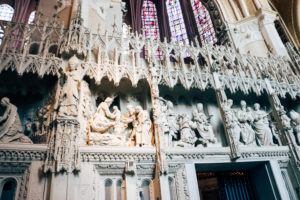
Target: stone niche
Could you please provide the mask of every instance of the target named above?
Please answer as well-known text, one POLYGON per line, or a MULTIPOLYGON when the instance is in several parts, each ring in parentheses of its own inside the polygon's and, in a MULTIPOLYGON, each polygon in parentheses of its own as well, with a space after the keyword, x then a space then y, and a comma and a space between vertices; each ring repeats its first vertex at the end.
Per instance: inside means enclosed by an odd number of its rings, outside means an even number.
POLYGON ((249 93, 246 97, 241 91, 237 91, 233 94, 228 90, 226 90, 227 99, 233 100, 233 104, 231 107, 231 109, 235 115, 235 118, 240 128, 240 137, 238 138, 240 146, 277 146, 281 145, 280 135, 279 131, 280 131, 279 125, 276 119, 276 116, 271 106, 268 94, 264 90, 260 96, 258 96, 254 93, 249 93))
POLYGON ((152 116, 152 108, 150 92, 150 87, 146 80, 140 80, 136 87, 133 87, 131 83, 128 79, 122 79, 119 85, 117 86, 106 78, 104 78, 98 86, 93 80, 86 80, 88 83, 91 96, 90 104, 91 110, 91 115, 85 120, 89 121, 90 127, 87 127, 87 144, 92 145, 109 146, 151 146, 154 144, 152 116), (112 98, 112 103, 110 104, 105 102, 108 98, 112 98), (119 121, 116 117, 119 111, 119 121), (147 136, 147 145, 144 140, 147 136), (109 110, 105 111, 107 105, 109 110), (131 110, 127 107, 131 106, 131 110))
MULTIPOLYGON (((205 114, 201 117, 204 117, 206 122, 202 122, 205 124, 203 129, 207 129, 212 128, 214 137, 216 141, 211 143, 210 141, 205 144, 201 141, 199 145, 197 144, 191 146, 204 147, 214 147, 227 146, 227 142, 225 136, 224 125, 223 127, 222 119, 216 98, 214 90, 210 89, 203 91, 193 88, 189 90, 184 89, 181 85, 177 85, 172 89, 165 86, 159 86, 160 95, 164 100, 173 102, 173 107, 174 113, 177 117, 177 122, 181 121, 180 120, 180 116, 185 115, 187 116, 187 120, 191 121, 194 126, 192 130, 196 135, 197 138, 203 139, 199 130, 197 126, 197 121, 192 113, 196 111, 199 113, 198 107, 199 103, 203 105, 203 110, 199 112, 205 114)), ((180 125, 179 126, 177 134, 179 136, 182 136, 180 125)), ((172 141, 176 143, 176 139, 174 140, 172 141)), ((179 143, 178 146, 182 146, 179 143)))
POLYGON ((286 123, 286 125, 291 127, 295 138, 296 144, 300 146, 300 98, 298 95, 297 97, 293 99, 290 95, 287 95, 286 98, 281 98, 280 100, 282 104, 284 110, 286 114, 284 117, 285 117, 287 125, 286 123))
MULTIPOLYGON (((49 116, 51 111, 51 105, 53 104, 54 96, 54 88, 57 82, 57 78, 52 76, 44 76, 42 79, 35 74, 28 73, 23 75, 22 77, 18 76, 16 72, 9 71, 5 71, 0 74, 0 100, 4 97, 8 98, 11 104, 17 107, 17 114, 20 119, 22 128, 20 127, 20 131, 30 138, 33 143, 46 143, 47 137, 46 124, 49 120, 49 116)), ((3 116, 5 109, 3 106, 0 106, 0 116, 3 116)))

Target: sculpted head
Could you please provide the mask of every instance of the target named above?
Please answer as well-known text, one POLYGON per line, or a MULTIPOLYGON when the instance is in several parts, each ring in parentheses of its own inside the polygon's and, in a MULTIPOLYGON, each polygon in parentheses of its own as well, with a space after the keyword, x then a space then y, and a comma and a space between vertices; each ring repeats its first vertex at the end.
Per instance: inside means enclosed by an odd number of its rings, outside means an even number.
POLYGON ((258 111, 260 108, 260 104, 256 103, 255 102, 254 107, 255 111, 258 111))
POLYGON ((77 57, 75 55, 73 56, 69 59, 68 64, 70 68, 70 70, 75 70, 77 65, 78 65, 79 61, 77 57))
POLYGON ((10 106, 9 105, 10 103, 9 98, 5 97, 4 96, 1 100, 1 101, 0 105, 4 107, 10 106))
POLYGON ((198 113, 199 112, 203 112, 203 104, 202 103, 198 103, 197 106, 198 113))
POLYGON ((240 104, 242 108, 246 108, 246 103, 243 99, 240 103, 240 104))
POLYGON ((128 104, 130 105, 126 105, 128 106, 126 107, 130 115, 133 115, 135 110, 133 109, 132 105, 128 104))
POLYGON ((173 109, 173 103, 170 101, 168 101, 167 104, 168 109, 173 109))
POLYGON ((141 112, 143 110, 141 106, 136 106, 135 110, 137 114, 138 113, 141 112))
POLYGON ((296 119, 300 116, 299 115, 296 111, 292 110, 291 110, 289 114, 291 119, 294 120, 298 120, 296 119))
POLYGON ((198 115, 198 111, 195 109, 194 108, 192 114, 194 118, 198 115))
POLYGON ((105 100, 105 102, 109 107, 113 101, 113 99, 109 97, 108 96, 105 100))
POLYGON ((233 100, 232 99, 228 99, 227 102, 228 109, 229 107, 230 109, 233 104, 233 100))
POLYGON ((117 106, 113 106, 113 110, 116 111, 118 111, 118 107, 117 106))

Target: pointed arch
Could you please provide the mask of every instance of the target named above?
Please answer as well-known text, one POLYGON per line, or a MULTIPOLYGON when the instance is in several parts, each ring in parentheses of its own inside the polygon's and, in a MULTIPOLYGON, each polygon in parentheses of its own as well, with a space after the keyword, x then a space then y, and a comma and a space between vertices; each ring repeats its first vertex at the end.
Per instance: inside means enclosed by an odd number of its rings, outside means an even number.
POLYGON ((13 16, 14 12, 14 8, 7 4, 1 4, 0 7, 0 20, 8 21, 12 21, 13 16))
MULTIPOLYGON (((146 39, 155 40, 159 39, 159 27, 158 23, 157 12, 155 4, 150 0, 145 0, 143 1, 142 10, 142 16, 141 14, 142 22, 142 26, 145 32, 145 35, 146 39)), ((156 55, 160 60, 162 57, 161 52, 157 49, 156 55)), ((145 55, 149 54, 148 53, 146 48, 145 51, 145 55)))
POLYGON ((35 19, 36 11, 34 11, 30 13, 28 21, 28 24, 33 24, 35 19))
POLYGON ((217 41, 217 40, 213 24, 209 13, 206 7, 204 6, 200 0, 191 0, 191 4, 193 9, 194 14, 198 29, 200 36, 201 41, 202 43, 207 42, 211 44, 215 44, 217 41))
POLYGON ((186 33, 186 28, 183 17, 181 6, 179 0, 167 0, 166 3, 167 11, 169 20, 169 24, 172 38, 175 43, 181 43, 188 42, 187 31, 186 33))

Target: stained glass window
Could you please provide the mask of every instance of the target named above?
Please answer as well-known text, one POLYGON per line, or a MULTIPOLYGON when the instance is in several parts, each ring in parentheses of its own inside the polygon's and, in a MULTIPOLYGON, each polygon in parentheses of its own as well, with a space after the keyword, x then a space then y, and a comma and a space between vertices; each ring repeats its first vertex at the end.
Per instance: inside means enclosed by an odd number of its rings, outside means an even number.
POLYGON ((201 39, 202 43, 207 42, 211 44, 215 44, 217 41, 217 39, 215 35, 215 32, 210 15, 208 11, 204 5, 199 1, 201 0, 191 0, 192 5, 197 24, 201 39))
POLYGON ((11 21, 13 17, 14 11, 14 10, 10 5, 6 4, 1 4, 0 7, 0 20, 11 21))
MULTIPOLYGON (((158 26, 157 13, 155 5, 152 1, 148 0, 146 0, 143 2, 142 15, 142 23, 145 33, 145 34, 146 39, 157 40, 159 36, 159 30, 158 26)), ((158 48, 157 51, 156 56, 160 59, 162 58, 161 53, 158 48)), ((146 49, 145 50, 145 55, 149 54, 148 53, 146 49)))
MULTIPOLYGON (((10 5, 6 4, 1 4, 0 7, 0 20, 9 21, 11 21, 13 17, 14 11, 14 10, 10 5)), ((4 36, 4 31, 0 26, 0 45, 2 42, 2 40, 4 36)))
POLYGON ((188 40, 187 35, 181 8, 179 0, 167 0, 166 2, 168 15, 169 19, 170 27, 173 40, 176 43, 182 43, 188 40))
POLYGON ((29 17, 28 24, 33 24, 34 22, 35 17, 36 13, 36 11, 35 11, 31 12, 31 13, 29 17))

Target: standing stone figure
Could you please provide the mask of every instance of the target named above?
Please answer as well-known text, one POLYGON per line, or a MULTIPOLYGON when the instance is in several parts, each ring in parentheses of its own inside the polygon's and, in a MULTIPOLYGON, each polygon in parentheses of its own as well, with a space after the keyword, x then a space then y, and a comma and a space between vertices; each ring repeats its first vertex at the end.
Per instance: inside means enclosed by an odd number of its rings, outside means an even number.
POLYGON ((179 128, 177 120, 177 115, 175 114, 173 109, 174 109, 173 103, 171 101, 167 101, 167 122, 168 128, 166 133, 165 133, 167 136, 167 146, 171 147, 172 145, 172 140, 173 138, 176 139, 178 138, 177 133, 179 129, 179 128))
POLYGON ((242 142, 246 145, 255 145, 255 133, 250 124, 254 121, 252 120, 254 120, 250 111, 247 111, 246 102, 242 100, 240 104, 242 109, 237 112, 237 117, 239 121, 241 129, 241 138, 242 142))
POLYGON ((136 146, 151 146, 152 144, 152 133, 151 128, 152 125, 149 114, 147 110, 143 110, 141 106, 137 106, 135 110, 136 110, 137 117, 136 136, 136 146))
POLYGON ((292 126, 296 134, 296 139, 297 137, 298 144, 300 144, 300 114, 297 112, 293 110, 289 112, 290 116, 290 117, 292 121, 292 126))
POLYGON ((197 105, 197 109, 193 110, 193 119, 196 125, 195 128, 198 132, 200 136, 205 142, 206 143, 216 143, 217 140, 216 139, 213 132, 213 128, 210 123, 209 120, 210 120, 205 114, 203 110, 203 105, 202 103, 198 103, 197 105))
POLYGON ((265 146, 274 145, 273 140, 273 135, 269 125, 268 115, 265 111, 261 110, 260 111, 260 106, 257 102, 256 104, 255 102, 254 107, 253 115, 254 119, 254 127, 256 132, 256 136, 258 141, 258 144, 261 146, 265 146))
POLYGON ((91 121, 91 127, 93 132, 103 133, 107 133, 111 127, 112 128, 115 124, 115 122, 113 121, 112 120, 116 117, 110 112, 109 108, 113 101, 113 99, 109 97, 107 98, 106 98, 104 102, 100 103, 98 107, 96 112, 91 121))
POLYGON ((241 133, 241 129, 240 124, 237 117, 235 112, 232 108, 233 102, 231 99, 229 99, 225 102, 227 103, 224 105, 225 118, 227 126, 230 130, 231 132, 231 136, 235 144, 238 145, 240 144, 241 133))
POLYGON ((74 56, 69 60, 68 65, 68 67, 66 71, 67 72, 62 72, 64 77, 65 81, 61 90, 59 99, 59 103, 58 116, 61 117, 66 117, 70 116, 75 117, 79 114, 77 109, 79 101, 79 93, 78 89, 79 83, 82 78, 82 74, 83 72, 79 69, 78 68, 79 61, 76 56, 74 56))
POLYGON ((28 137, 23 134, 23 128, 17 111, 17 107, 15 105, 11 104, 8 98, 6 97, 5 97, 1 99, 0 105, 5 108, 4 114, 0 117, 0 143, 32 143, 32 142, 28 137))

